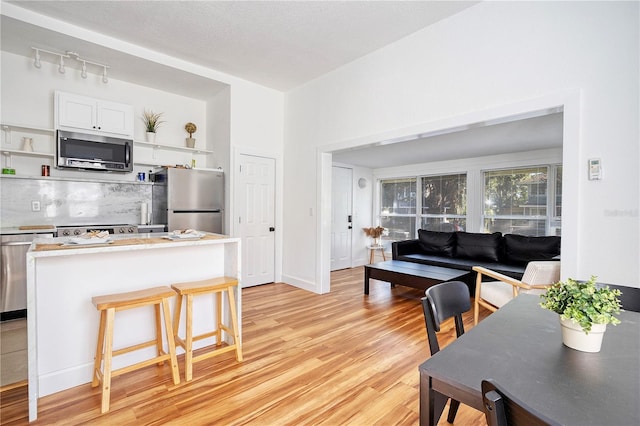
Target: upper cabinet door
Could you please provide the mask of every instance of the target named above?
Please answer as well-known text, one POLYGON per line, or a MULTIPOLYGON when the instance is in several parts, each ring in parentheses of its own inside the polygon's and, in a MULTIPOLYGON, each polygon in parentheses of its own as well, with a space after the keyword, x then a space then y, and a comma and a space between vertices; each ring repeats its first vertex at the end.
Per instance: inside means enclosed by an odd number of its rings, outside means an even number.
POLYGON ((60 127, 69 127, 77 129, 98 130, 97 121, 97 104, 96 100, 91 98, 59 92, 57 95, 57 102, 58 114, 57 125, 60 127))
POLYGON ((133 118, 133 109, 130 105, 100 100, 83 96, 61 92, 56 92, 56 123, 58 128, 73 131, 81 130, 101 134, 109 134, 133 138, 134 131, 133 118))
POLYGON ((133 108, 129 105, 127 105, 105 101, 98 101, 97 106, 97 122, 101 131, 125 135, 133 137, 133 108))

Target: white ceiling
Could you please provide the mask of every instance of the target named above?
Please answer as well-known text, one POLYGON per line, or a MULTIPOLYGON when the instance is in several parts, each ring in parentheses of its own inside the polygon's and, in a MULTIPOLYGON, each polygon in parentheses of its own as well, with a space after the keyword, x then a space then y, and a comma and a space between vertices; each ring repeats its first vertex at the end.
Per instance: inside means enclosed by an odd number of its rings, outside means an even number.
MULTIPOLYGON (((138 48, 248 80, 278 90, 287 91, 473 5, 478 1, 93 1, 6 1, 2 0, 1 50, 25 56, 33 55, 32 46, 58 52, 75 51, 85 58, 110 65, 109 77, 205 100, 227 85, 130 53, 138 48), (84 28, 104 37, 102 43, 77 36, 84 28), (74 25, 73 30, 64 26, 65 22, 74 25)), ((334 161, 374 168, 556 147, 562 145, 562 114, 550 115, 485 127, 474 125, 466 130, 417 139, 410 134, 402 144, 380 144, 334 153, 334 161)), ((43 55, 42 60, 56 62, 57 58, 43 55)))
MULTIPOLYGON (((3 1, 53 18, 149 49, 283 91, 287 91, 473 5, 476 1, 125 1, 3 1)), ((40 39, 38 46, 62 51, 76 49, 57 37, 40 39)), ((116 57, 110 57, 114 72, 127 66, 128 57, 121 64, 116 57)), ((93 55, 93 50, 82 50, 83 57, 93 55)), ((28 49, 21 52, 25 55, 31 54, 28 49)))
POLYGON ((513 121, 489 125, 482 123, 477 124, 471 123, 462 130, 454 129, 450 132, 445 129, 437 135, 422 137, 407 135, 408 140, 395 143, 381 142, 367 146, 333 152, 333 161, 341 163, 365 167, 374 169, 457 159, 471 158, 508 153, 514 153, 562 147, 563 113, 548 111, 531 118, 513 119, 513 121))

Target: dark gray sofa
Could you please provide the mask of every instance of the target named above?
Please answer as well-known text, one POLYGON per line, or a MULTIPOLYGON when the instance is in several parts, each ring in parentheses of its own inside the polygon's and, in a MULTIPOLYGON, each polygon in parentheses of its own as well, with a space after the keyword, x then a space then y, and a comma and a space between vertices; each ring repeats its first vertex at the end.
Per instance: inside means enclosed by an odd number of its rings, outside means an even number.
POLYGON ((521 279, 523 275, 528 262, 536 260, 550 260, 560 255, 560 247, 561 237, 557 236, 532 237, 513 234, 502 234, 498 232, 492 234, 482 233, 428 231, 420 229, 418 233, 418 239, 392 242, 392 259, 400 260, 469 271, 469 275, 464 279, 473 291, 475 280, 475 274, 472 270, 472 266, 482 266, 517 279, 521 279))

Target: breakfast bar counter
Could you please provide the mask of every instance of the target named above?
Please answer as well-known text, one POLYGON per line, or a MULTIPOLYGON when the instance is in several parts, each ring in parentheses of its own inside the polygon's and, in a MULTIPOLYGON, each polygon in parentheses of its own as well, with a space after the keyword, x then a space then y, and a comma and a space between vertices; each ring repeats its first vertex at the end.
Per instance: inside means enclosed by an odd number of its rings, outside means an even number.
MULTIPOLYGON (((27 304, 29 395, 29 421, 36 420, 38 398, 91 381, 98 330, 99 314, 91 301, 92 297, 223 276, 236 278, 240 283, 240 239, 216 234, 206 234, 196 239, 173 239, 171 234, 153 233, 154 234, 113 235, 103 244, 69 244, 70 238, 36 239, 27 254, 27 304)), ((114 348, 124 347, 134 342, 150 340, 154 337, 154 311, 150 308, 121 311, 115 318, 114 348)), ((194 334, 212 329, 214 318, 213 297, 201 296, 194 301, 194 334)), ((153 356, 153 347, 116 357, 113 363, 115 369, 153 356)), ((241 291, 236 294, 237 311, 241 328, 241 291)), ((198 341, 194 348, 205 346, 215 341, 211 338, 198 341)), ((223 317, 228 317, 228 306, 223 306, 223 317)), ((175 300, 170 311, 175 312, 175 300)))

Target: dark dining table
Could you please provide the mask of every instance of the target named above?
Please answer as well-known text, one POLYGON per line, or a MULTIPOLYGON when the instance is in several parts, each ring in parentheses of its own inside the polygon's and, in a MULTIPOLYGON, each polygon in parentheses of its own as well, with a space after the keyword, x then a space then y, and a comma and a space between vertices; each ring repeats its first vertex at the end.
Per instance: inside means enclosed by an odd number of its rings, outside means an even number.
POLYGON ((420 425, 436 425, 449 396, 482 412, 481 380, 490 378, 531 407, 563 425, 589 426, 640 425, 640 313, 625 311, 617 315, 622 324, 607 326, 600 353, 579 352, 563 345, 558 315, 539 306, 540 296, 522 294, 511 301, 419 366, 420 378, 420 425))

